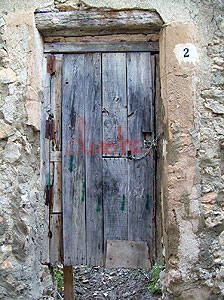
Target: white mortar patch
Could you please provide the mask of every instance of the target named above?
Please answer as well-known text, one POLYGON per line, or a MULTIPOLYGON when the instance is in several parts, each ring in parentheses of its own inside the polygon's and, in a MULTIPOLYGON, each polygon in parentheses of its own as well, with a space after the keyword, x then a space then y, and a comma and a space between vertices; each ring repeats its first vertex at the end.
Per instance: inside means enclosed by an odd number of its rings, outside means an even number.
POLYGON ((198 57, 197 48, 191 43, 188 43, 184 44, 177 44, 174 49, 174 52, 177 59, 179 63, 179 64, 184 63, 191 63, 196 64, 198 61, 198 57))

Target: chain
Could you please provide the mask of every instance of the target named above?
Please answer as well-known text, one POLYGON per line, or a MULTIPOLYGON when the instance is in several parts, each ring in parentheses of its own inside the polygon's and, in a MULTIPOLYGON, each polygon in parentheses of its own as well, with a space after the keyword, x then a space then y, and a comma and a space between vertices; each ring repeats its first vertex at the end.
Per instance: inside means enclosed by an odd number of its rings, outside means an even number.
POLYGON ((132 155, 128 156, 129 159, 138 160, 140 160, 144 158, 149 154, 153 147, 156 147, 159 139, 161 135, 162 134, 158 134, 158 136, 154 139, 150 141, 147 141, 147 144, 149 144, 149 148, 148 149, 144 154, 140 156, 136 156, 132 155))

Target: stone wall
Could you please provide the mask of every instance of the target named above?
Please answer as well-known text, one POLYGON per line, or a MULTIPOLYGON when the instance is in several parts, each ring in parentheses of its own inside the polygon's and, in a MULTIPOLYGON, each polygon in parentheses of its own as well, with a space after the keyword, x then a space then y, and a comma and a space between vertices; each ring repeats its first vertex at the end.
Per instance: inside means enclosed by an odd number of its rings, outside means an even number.
POLYGON ((164 287, 164 299, 190 300, 195 299, 221 300, 224 296, 224 217, 223 209, 224 165, 224 127, 223 123, 224 57, 223 45, 224 25, 223 19, 224 5, 220 0, 211 1, 182 0, 178 1, 146 0, 89 0, 85 1, 63 0, 8 1, 2 0, 0 10, 0 170, 0 197, 1 201, 0 212, 0 265, 2 277, 0 287, 1 299, 42 299, 42 295, 47 294, 51 286, 51 278, 47 267, 41 264, 43 230, 44 222, 44 200, 40 177, 40 145, 39 141, 40 111, 42 97, 42 53, 43 41, 35 27, 33 12, 38 8, 43 11, 98 8, 115 9, 128 9, 135 8, 156 10, 161 16, 165 23, 160 39, 161 93, 161 102, 164 118, 161 123, 165 132, 162 143, 164 171, 161 175, 163 184, 160 192, 163 218, 163 238, 167 268, 162 280, 164 287), (199 59, 193 64, 180 63, 175 52, 175 45, 193 42, 197 49, 199 59))
MULTIPOLYGON (((40 144, 39 139, 40 117, 40 109, 42 94, 41 71, 42 51, 42 41, 34 25, 33 13, 35 8, 35 3, 29 8, 25 1, 1 1, 0 24, 0 149, 0 197, 1 201, 0 212, 0 264, 1 272, 0 289, 1 299, 40 299, 44 288, 51 284, 51 280, 49 276, 48 267, 41 265, 41 252, 44 205, 43 194, 40 189, 40 144)), ((40 0, 37 5, 41 4, 40 0)))

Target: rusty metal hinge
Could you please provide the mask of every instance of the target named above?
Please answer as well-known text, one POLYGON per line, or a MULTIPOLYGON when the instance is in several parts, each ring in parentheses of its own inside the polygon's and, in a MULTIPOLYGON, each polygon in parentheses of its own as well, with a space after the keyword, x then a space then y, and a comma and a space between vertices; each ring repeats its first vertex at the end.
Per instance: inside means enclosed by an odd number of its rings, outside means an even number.
POLYGON ((46 200, 45 203, 46 205, 52 207, 53 203, 53 186, 51 185, 49 186, 48 184, 45 189, 46 200))
POLYGON ((47 72, 51 75, 55 74, 56 69, 55 64, 55 60, 56 62, 55 56, 51 55, 50 54, 47 58, 47 72))
POLYGON ((53 138, 54 140, 55 134, 55 123, 54 119, 50 118, 47 121, 46 119, 46 123, 45 138, 52 140, 53 138))

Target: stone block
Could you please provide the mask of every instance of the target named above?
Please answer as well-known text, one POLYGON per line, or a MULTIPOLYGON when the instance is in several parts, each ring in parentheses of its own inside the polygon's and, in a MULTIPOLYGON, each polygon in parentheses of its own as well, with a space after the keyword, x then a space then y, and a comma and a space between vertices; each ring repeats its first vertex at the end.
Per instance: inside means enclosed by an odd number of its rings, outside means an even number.
POLYGON ((207 194, 206 194, 203 196, 201 201, 203 205, 203 208, 207 211, 213 210, 211 209, 213 208, 215 201, 216 203, 217 193, 215 192, 211 192, 207 194))
POLYGON ((208 300, 210 295, 210 290, 209 288, 205 286, 205 287, 198 288, 192 289, 188 289, 190 290, 184 291, 181 295, 180 300, 208 300))
POLYGON ((22 145, 16 142, 14 143, 7 143, 7 144, 3 152, 2 151, 2 156, 4 160, 10 163, 14 163, 19 159, 21 155, 21 151, 22 145))
POLYGON ((16 78, 16 74, 12 69, 8 68, 4 68, 0 69, 0 82, 6 84, 10 83, 15 82, 16 78))
POLYGON ((40 130, 41 116, 41 103, 37 101, 27 101, 26 104, 27 119, 27 124, 30 125, 34 126, 37 130, 40 130))
POLYGON ((14 131, 15 131, 13 127, 5 123, 1 120, 0 121, 0 140, 3 139, 5 139, 10 136, 13 135, 14 131))

